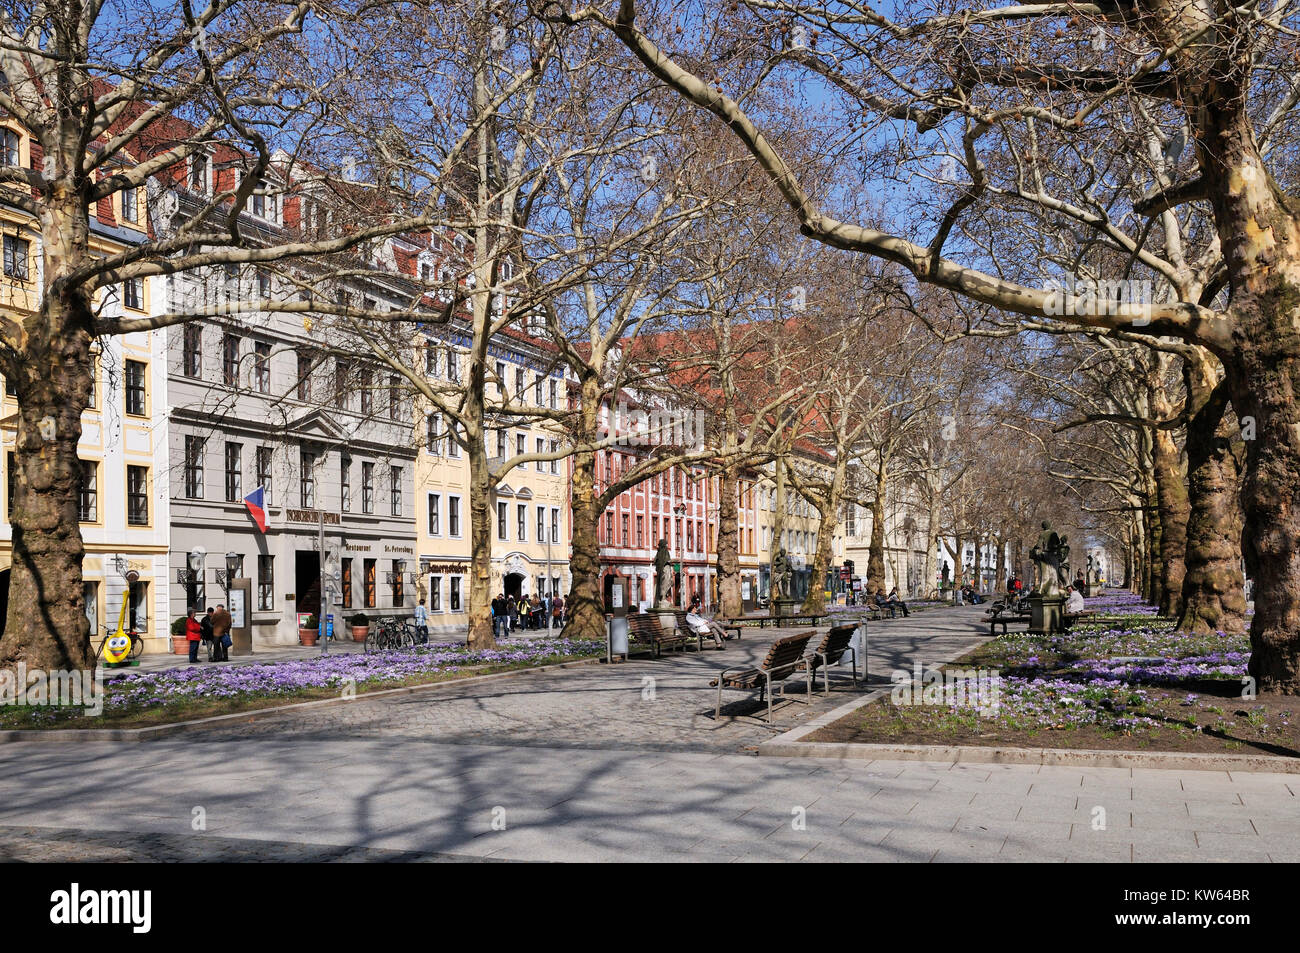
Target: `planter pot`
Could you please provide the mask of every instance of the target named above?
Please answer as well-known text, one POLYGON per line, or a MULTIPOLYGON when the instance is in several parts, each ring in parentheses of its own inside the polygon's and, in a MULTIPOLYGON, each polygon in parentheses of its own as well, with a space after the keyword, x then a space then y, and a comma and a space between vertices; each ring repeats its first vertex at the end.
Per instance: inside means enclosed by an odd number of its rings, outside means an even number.
POLYGON ((305 629, 299 628, 299 634, 300 644, 307 646, 314 646, 317 642, 319 629, 305 629))
POLYGON ((351 632, 354 642, 363 643, 368 635, 369 624, 358 626, 351 626, 351 632))
POLYGON ((188 655, 188 639, 184 636, 175 636, 171 636, 172 646, 172 653, 179 655, 188 655))

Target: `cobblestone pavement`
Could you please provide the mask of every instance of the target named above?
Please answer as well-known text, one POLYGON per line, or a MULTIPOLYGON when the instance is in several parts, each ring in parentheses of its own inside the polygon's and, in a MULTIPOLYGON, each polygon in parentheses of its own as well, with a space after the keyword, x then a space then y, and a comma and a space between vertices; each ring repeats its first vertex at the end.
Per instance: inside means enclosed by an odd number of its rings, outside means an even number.
POLYGON ((890 669, 949 660, 985 640, 970 610, 957 609, 867 624, 871 681, 854 690, 848 665, 843 666, 829 697, 819 687, 808 705, 804 679, 790 678, 785 697, 778 693, 773 725, 765 724, 766 705, 747 693, 724 690, 722 718, 714 720, 717 692, 707 684, 724 668, 757 666, 775 639, 804 629, 747 629, 742 641, 729 640, 722 652, 707 644, 704 651, 675 651, 656 659, 639 656, 631 661, 520 675, 486 683, 453 685, 426 691, 267 717, 241 724, 216 726, 205 734, 228 738, 292 736, 303 738, 372 737, 413 737, 448 743, 476 743, 557 747, 608 747, 665 750, 740 751, 841 704, 859 692, 889 684, 890 669))

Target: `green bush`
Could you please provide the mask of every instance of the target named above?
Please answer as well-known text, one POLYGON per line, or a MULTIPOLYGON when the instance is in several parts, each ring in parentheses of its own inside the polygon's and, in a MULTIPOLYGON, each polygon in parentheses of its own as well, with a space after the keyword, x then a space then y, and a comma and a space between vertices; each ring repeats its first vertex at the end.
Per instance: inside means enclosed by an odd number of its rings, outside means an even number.
POLYGON ((312 629, 319 629, 319 621, 316 614, 310 614, 302 626, 303 629, 311 630, 312 629))
POLYGON ((369 625, 369 618, 367 614, 363 612, 357 612, 350 618, 350 624, 357 627, 369 625))
POLYGON ((170 628, 172 636, 187 636, 187 616, 182 616, 175 619, 170 628))

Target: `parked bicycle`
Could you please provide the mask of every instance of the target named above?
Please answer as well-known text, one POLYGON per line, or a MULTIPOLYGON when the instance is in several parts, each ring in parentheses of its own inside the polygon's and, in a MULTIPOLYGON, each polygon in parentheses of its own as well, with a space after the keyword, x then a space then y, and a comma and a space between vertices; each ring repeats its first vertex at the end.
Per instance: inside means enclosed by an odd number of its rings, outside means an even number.
POLYGON ((387 617, 372 625, 364 644, 366 653, 413 647, 418 641, 413 627, 409 622, 391 617, 387 617))
MULTIPOLYGON (((134 629, 128 629, 123 633, 131 639, 130 659, 138 658, 143 654, 144 644, 144 638, 134 629)), ((104 623, 105 633, 96 648, 95 655, 96 659, 104 659, 104 648, 110 638, 117 634, 117 629, 104 623)))

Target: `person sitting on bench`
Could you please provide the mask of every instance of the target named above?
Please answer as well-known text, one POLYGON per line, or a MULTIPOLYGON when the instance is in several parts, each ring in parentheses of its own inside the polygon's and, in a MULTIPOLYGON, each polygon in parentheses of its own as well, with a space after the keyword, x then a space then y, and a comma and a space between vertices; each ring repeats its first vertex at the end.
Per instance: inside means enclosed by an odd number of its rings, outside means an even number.
POLYGON ((726 635, 721 626, 712 620, 704 617, 698 613, 701 607, 701 599, 697 596, 692 602, 686 616, 686 621, 693 631, 701 635, 714 638, 719 648, 723 647, 726 635))
POLYGON ((900 608, 905 618, 909 616, 909 610, 905 603, 900 598, 898 592, 896 585, 888 594, 885 605, 892 610, 900 608))
POLYGON ((961 588, 963 595, 972 605, 977 605, 984 601, 982 597, 969 583, 961 588))
POLYGON ((1066 588, 1069 595, 1066 603, 1065 610, 1068 614, 1075 614, 1082 613, 1085 609, 1085 605, 1084 598, 1080 591, 1073 586, 1066 588))
POLYGON ((897 608, 881 592, 877 592, 873 600, 876 607, 883 612, 888 611, 890 619, 896 617, 897 608))

